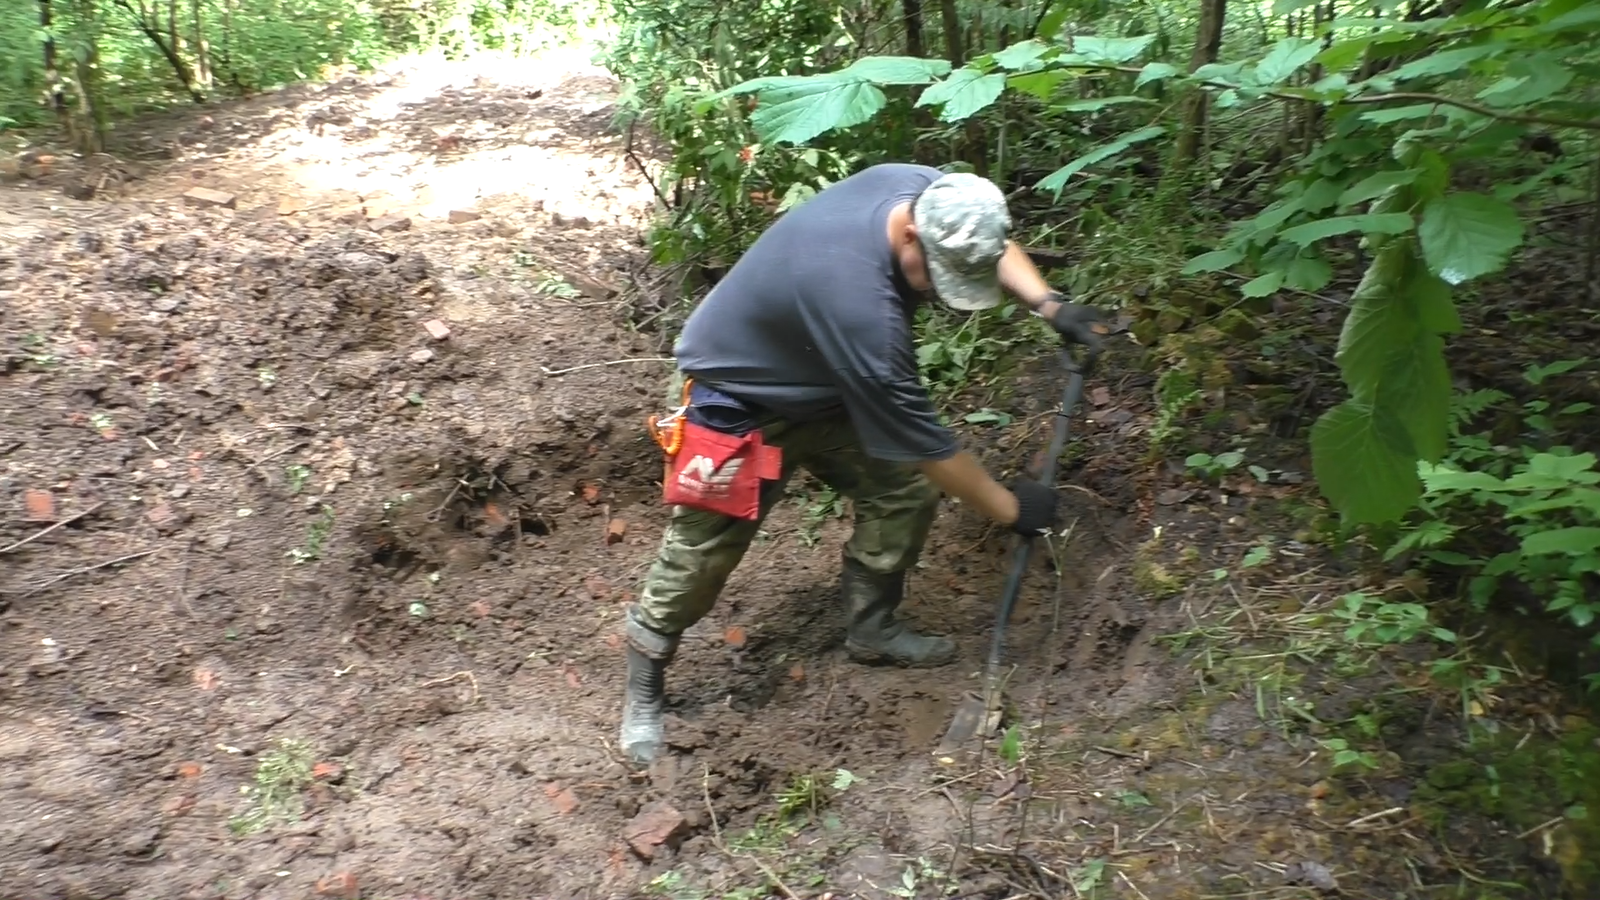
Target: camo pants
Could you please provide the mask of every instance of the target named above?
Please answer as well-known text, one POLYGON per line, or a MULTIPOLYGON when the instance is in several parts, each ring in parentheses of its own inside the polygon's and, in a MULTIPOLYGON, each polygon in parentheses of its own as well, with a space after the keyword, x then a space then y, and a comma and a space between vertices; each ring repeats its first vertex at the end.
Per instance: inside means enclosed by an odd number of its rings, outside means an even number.
MULTIPOLYGON (((913 567, 921 553, 936 512, 940 491, 911 465, 874 459, 865 454, 849 419, 843 416, 797 423, 766 414, 759 421, 764 442, 782 448, 782 477, 763 483, 758 520, 749 521, 675 505, 634 614, 641 623, 662 634, 679 634, 710 612, 726 582, 744 556, 769 511, 784 495, 786 484, 796 469, 803 468, 850 501, 854 509, 853 532, 843 551, 871 572, 890 575, 913 567)), ((680 373, 669 388, 669 404, 680 404, 683 380, 680 373)))

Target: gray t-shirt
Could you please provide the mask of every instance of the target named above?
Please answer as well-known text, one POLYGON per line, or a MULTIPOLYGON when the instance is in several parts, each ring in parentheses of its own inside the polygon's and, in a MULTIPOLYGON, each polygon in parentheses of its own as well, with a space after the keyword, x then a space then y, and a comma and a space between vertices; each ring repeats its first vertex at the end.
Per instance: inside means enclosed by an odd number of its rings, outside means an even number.
POLYGON ((844 412, 848 415, 868 456, 891 461, 914 462, 947 459, 959 450, 955 436, 941 421, 919 378, 911 327, 913 313, 921 297, 906 284, 892 255, 887 232, 887 215, 896 204, 911 199, 944 173, 935 168, 908 164, 881 164, 833 184, 785 214, 761 236, 688 318, 674 352, 680 369, 698 380, 791 420, 808 421, 844 412))

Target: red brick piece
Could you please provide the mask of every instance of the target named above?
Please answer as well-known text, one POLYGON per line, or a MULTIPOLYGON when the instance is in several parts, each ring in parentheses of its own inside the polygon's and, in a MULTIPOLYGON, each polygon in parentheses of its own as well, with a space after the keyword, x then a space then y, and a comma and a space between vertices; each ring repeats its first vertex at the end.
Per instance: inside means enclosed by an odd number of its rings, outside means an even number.
POLYGON ((658 803, 647 806, 625 826, 624 837, 632 851, 646 861, 653 860, 662 846, 674 851, 688 834, 689 827, 685 817, 673 807, 665 803, 658 803))

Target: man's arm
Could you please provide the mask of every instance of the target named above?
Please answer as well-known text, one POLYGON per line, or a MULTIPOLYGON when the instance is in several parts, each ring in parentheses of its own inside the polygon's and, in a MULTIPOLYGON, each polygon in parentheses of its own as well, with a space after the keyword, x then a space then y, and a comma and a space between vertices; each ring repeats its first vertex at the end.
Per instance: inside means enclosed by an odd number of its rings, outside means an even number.
POLYGON ((1002 287, 1015 296, 1034 313, 1048 320, 1053 316, 1060 304, 1050 297, 1053 291, 1025 251, 1014 241, 1008 241, 1006 251, 998 267, 998 274, 1002 287))
POLYGON ((1019 504, 1016 495, 993 479, 969 452, 961 451, 953 456, 942 460, 918 463, 917 467, 929 480, 946 493, 957 498, 982 515, 1003 525, 1014 525, 1019 515, 1019 504))

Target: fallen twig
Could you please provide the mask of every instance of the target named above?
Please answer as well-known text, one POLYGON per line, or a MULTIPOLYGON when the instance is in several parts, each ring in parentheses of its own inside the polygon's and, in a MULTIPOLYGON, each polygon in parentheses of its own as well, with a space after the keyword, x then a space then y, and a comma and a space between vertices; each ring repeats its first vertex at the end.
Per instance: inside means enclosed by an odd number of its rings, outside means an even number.
POLYGON ((673 362, 675 358, 669 357, 646 357, 644 358, 627 358, 582 364, 560 369, 552 369, 541 365, 540 369, 546 376, 558 376, 587 369, 624 364, 636 363, 673 362))
POLYGON ((471 671, 462 670, 449 675, 426 681, 417 686, 422 687, 435 686, 451 682, 464 677, 469 681, 472 691, 472 702, 477 702, 481 696, 478 684, 474 675, 471 671))
POLYGON ((53 524, 34 534, 8 546, 0 550, 0 554, 9 553, 54 531, 94 512, 104 505, 104 500, 84 510, 53 524))
POLYGON ((32 588, 19 593, 21 597, 31 596, 69 578, 145 557, 153 554, 164 548, 157 548, 147 550, 64 572, 32 588))
POLYGON ((709 767, 703 763, 702 793, 713 831, 713 842, 717 849, 726 855, 739 859, 747 859, 755 865, 779 891, 785 897, 795 900, 800 899, 782 880, 777 873, 758 858, 734 852, 725 845, 709 791, 709 767))

